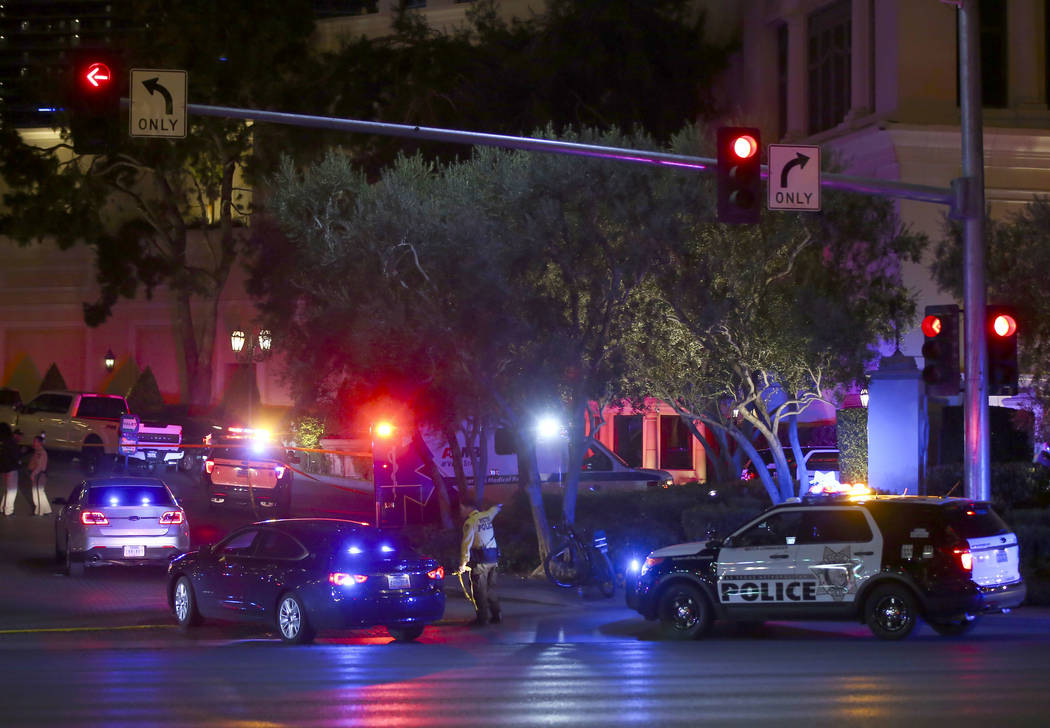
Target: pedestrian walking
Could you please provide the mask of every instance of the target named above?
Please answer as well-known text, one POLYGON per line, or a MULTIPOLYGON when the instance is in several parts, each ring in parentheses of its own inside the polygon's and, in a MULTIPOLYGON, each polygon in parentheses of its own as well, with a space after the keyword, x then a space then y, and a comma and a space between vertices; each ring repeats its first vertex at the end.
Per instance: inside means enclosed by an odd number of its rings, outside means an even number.
POLYGON ((464 518, 460 572, 469 569, 471 588, 476 615, 472 625, 500 624, 501 620, 501 609, 497 589, 499 551, 492 522, 503 506, 498 504, 484 511, 480 511, 468 505, 461 506, 461 514, 464 518))
POLYGON ((48 497, 46 493, 48 455, 44 445, 44 435, 38 435, 33 438, 32 453, 29 463, 29 472, 35 516, 45 516, 51 513, 51 509, 48 497))
POLYGON ((19 466, 19 445, 9 424, 5 422, 0 422, 0 495, 2 495, 2 513, 6 516, 13 515, 15 502, 18 490, 19 466))

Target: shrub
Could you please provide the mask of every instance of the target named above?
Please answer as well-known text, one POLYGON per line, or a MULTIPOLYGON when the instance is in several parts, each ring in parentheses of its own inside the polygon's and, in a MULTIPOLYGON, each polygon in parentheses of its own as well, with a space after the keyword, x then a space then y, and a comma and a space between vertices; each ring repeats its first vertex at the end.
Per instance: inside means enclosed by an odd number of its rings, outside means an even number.
POLYGON ((837 411, 837 440, 840 451, 839 458, 841 482, 856 483, 868 483, 867 465, 868 459, 867 420, 868 410, 863 407, 852 407, 837 411))
MULTIPOLYGON (((1050 505, 1050 469, 1030 462, 1013 462, 1009 463, 992 463, 990 479, 992 503, 1001 511, 1008 511, 1015 508, 1044 507, 1050 505)), ((928 470, 926 490, 927 495, 949 495, 959 497, 965 495, 963 466, 960 464, 936 466, 928 470)))
POLYGON ((164 408, 164 401, 151 368, 147 366, 137 379, 127 396, 128 405, 131 412, 150 415, 158 415, 164 408))
POLYGON ((52 363, 45 375, 40 385, 40 391, 59 390, 67 390, 68 388, 64 379, 56 363, 52 363))

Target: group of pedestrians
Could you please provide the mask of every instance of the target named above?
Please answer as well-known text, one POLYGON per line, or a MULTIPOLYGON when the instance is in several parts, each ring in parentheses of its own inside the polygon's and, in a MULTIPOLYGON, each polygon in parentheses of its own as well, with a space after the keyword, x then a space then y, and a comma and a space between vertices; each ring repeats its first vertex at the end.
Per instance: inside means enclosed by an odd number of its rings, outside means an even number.
MULTIPOLYGON (((8 423, 0 421, 0 511, 5 516, 14 515, 14 507, 18 492, 19 477, 22 464, 21 443, 22 434, 20 430, 12 430, 8 423)), ((32 450, 27 466, 31 489, 31 499, 34 510, 33 516, 44 516, 52 513, 46 490, 47 466, 48 458, 43 435, 39 435, 33 438, 32 450)))

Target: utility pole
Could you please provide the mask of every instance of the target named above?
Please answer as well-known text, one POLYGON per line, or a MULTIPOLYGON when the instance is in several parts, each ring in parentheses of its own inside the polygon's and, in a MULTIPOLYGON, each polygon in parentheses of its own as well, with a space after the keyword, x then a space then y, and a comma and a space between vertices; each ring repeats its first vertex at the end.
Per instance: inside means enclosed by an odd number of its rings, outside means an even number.
POLYGON ((985 210, 982 107, 981 90, 978 0, 960 0, 958 14, 959 62, 962 154, 962 181, 964 204, 964 243, 963 266, 965 326, 964 447, 964 483, 966 497, 979 500, 990 500, 990 449, 986 336, 984 324, 986 299, 984 233, 985 210))

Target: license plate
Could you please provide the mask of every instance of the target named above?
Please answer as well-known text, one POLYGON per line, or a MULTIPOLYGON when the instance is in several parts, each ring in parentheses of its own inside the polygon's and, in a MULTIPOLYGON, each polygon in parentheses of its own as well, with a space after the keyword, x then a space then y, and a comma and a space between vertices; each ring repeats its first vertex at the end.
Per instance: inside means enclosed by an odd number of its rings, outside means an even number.
POLYGON ((146 458, 149 460, 154 460, 159 458, 159 452, 150 450, 146 452, 146 458))
POLYGON ((1000 563, 1008 561, 1008 557, 1007 553, 1005 549, 1000 549, 1002 550, 997 550, 996 555, 996 561, 1000 563))
POLYGON ((409 588, 410 584, 410 578, 408 574, 388 574, 388 580, 389 588, 398 589, 409 588))
POLYGON ((124 558, 141 557, 145 557, 145 546, 141 545, 126 545, 123 549, 124 558))

